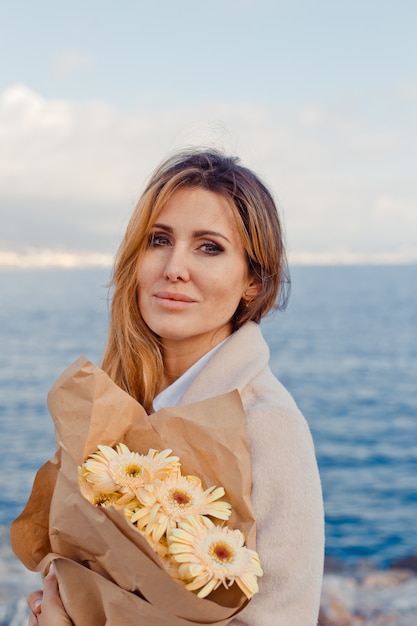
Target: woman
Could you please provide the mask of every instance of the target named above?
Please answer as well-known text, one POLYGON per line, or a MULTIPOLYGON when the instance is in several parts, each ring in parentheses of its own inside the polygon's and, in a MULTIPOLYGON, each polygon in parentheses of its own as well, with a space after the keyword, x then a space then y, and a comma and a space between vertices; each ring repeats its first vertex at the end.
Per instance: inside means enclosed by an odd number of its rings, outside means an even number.
MULTIPOLYGON (((264 184, 249 170, 241 166, 235 158, 226 157, 214 151, 186 151, 171 157, 157 169, 146 188, 131 218, 116 261, 113 279, 114 289, 109 337, 102 367, 116 383, 139 401, 149 413, 163 407, 188 404, 237 389, 240 393, 247 420, 252 462, 252 498, 257 524, 257 547, 264 573, 259 583, 259 591, 239 615, 230 622, 234 626, 315 626, 318 616, 323 560, 323 510, 320 484, 311 436, 306 423, 291 396, 275 378, 268 367, 269 351, 257 324, 273 307, 285 305, 287 278, 282 232, 274 201, 264 184)), ((60 601, 55 577, 52 572, 46 579, 42 605, 42 592, 35 592, 27 598, 31 609, 30 626, 69 623, 60 601)))

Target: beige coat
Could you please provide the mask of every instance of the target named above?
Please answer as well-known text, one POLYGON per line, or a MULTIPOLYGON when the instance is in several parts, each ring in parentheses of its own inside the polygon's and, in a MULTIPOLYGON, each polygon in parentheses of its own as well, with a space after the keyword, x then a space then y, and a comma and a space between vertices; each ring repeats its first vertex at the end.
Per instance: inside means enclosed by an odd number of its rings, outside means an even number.
POLYGON ((312 439, 306 422, 290 394, 273 375, 268 367, 269 350, 256 323, 249 322, 230 337, 196 377, 178 404, 188 404, 236 389, 240 392, 247 419, 251 451, 253 482, 252 499, 257 521, 257 547, 264 573, 259 582, 260 589, 238 617, 230 622, 231 626, 315 626, 317 622, 322 578, 324 546, 324 520, 321 488, 312 439))

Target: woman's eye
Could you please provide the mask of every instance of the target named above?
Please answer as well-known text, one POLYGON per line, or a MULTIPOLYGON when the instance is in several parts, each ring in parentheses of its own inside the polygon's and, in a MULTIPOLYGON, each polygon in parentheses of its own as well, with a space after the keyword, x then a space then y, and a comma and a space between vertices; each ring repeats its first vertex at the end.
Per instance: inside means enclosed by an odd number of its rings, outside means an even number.
POLYGON ((170 244, 170 240, 169 239, 166 235, 160 234, 152 234, 149 239, 149 246, 152 247, 160 247, 165 246, 170 244))
POLYGON ((206 253, 210 255, 215 255, 219 254, 224 251, 224 248, 218 244, 217 244, 213 242, 204 242, 200 247, 201 250, 206 253))

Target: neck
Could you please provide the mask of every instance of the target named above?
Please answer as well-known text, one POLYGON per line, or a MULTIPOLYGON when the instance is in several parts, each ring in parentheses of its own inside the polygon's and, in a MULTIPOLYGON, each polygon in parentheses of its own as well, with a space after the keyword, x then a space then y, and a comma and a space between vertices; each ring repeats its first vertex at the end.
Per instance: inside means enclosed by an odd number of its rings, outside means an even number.
POLYGON ((163 350, 164 370, 163 377, 158 392, 160 392, 178 379, 186 371, 203 356, 227 337, 231 333, 218 333, 212 337, 207 338, 203 341, 197 342, 194 340, 177 342, 165 340, 163 342, 163 350))

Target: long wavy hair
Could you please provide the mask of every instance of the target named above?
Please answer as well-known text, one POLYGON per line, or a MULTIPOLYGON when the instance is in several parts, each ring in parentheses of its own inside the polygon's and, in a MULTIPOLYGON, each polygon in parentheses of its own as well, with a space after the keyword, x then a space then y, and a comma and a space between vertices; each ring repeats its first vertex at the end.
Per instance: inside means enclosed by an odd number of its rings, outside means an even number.
POLYGON ((158 389, 164 367, 160 341, 144 322, 138 304, 137 273, 140 269, 141 256, 147 247, 152 227, 167 202, 178 189, 199 187, 220 194, 229 199, 246 253, 249 274, 260 286, 259 293, 249 302, 241 300, 231 321, 233 332, 250 319, 257 323, 273 308, 285 308, 290 284, 281 224, 273 197, 264 184, 252 171, 241 165, 236 157, 226 156, 215 150, 193 149, 176 153, 161 164, 151 177, 133 212, 116 257, 111 284, 113 289, 108 341, 101 366, 117 384, 140 402, 149 412, 158 389))

